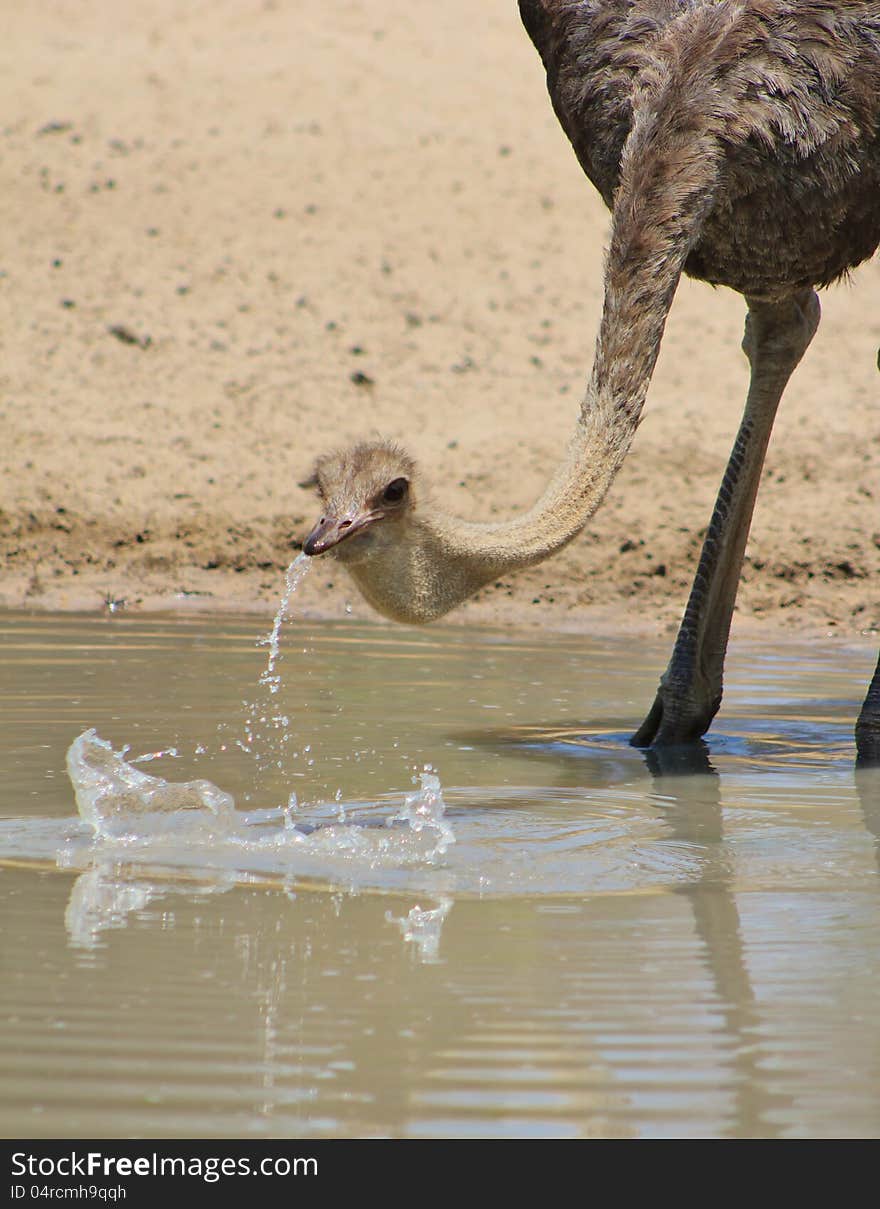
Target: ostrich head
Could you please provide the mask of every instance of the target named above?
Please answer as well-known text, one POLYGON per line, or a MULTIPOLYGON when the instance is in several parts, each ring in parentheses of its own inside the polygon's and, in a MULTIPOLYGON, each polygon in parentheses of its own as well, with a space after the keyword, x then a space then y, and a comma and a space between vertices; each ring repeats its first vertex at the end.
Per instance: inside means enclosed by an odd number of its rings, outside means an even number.
POLYGON ((303 543, 305 555, 314 556, 330 551, 343 563, 354 564, 381 553, 402 540, 407 522, 411 519, 414 507, 413 481, 415 472, 414 461, 400 448, 391 442, 378 441, 358 444, 345 450, 320 457, 309 480, 303 486, 315 486, 322 503, 322 516, 303 543))

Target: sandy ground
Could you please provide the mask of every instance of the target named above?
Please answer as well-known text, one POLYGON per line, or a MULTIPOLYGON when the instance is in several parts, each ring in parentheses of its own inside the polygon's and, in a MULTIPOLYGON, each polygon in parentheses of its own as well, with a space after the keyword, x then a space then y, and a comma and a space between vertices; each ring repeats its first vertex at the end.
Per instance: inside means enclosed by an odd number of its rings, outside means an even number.
MULTIPOLYGON (((511 0, 444 0, 444 4, 332 0, 150 0, 124 9, 109 0, 50 0, 40 5, 3 4, 0 19, 2 86, 0 241, 0 606, 42 609, 175 608, 274 610, 293 549, 316 517, 316 502, 298 486, 318 452, 375 432, 399 438, 415 453, 443 506, 469 517, 500 518, 533 502, 565 444, 589 367, 598 319, 607 214, 577 165, 549 107, 540 66, 511 0)), ((739 349, 744 304, 737 296, 685 281, 679 291, 635 449, 589 532, 551 562, 488 591, 456 614, 462 621, 668 630, 679 617, 746 388, 746 363, 739 349)), ((880 264, 876 260, 823 298, 824 322, 783 403, 757 508, 736 625, 756 620, 859 637, 880 629, 880 377, 880 264)), ((313 616, 369 613, 338 567, 324 561, 303 587, 302 607, 313 616)))

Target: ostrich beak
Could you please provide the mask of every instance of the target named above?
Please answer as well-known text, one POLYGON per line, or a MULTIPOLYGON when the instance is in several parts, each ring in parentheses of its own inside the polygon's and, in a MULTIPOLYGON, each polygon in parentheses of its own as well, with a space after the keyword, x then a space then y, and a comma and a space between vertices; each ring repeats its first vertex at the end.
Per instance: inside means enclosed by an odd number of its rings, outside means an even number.
POLYGON ((313 529, 303 543, 303 553, 309 556, 320 555, 363 530, 379 519, 380 514, 373 511, 359 514, 352 511, 340 517, 329 515, 323 517, 313 529))

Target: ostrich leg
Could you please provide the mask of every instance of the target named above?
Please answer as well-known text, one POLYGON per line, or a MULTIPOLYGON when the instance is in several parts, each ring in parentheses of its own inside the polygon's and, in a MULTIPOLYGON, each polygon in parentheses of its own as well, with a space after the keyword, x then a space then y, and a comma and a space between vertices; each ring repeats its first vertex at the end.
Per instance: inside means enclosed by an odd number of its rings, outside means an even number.
POLYGON ((855 727, 855 735, 857 751, 857 762, 859 766, 880 766, 880 658, 870 686, 855 727))
MULTIPOLYGON (((779 401, 793 371, 801 359, 818 326, 820 307, 814 291, 806 290, 782 300, 771 302, 749 299, 743 347, 751 366, 751 378, 744 414, 720 488, 689 599, 669 663, 648 716, 630 742, 636 747, 669 745, 694 741, 707 731, 722 701, 724 660, 741 568, 763 463, 779 401)), ((880 742, 875 733, 874 748, 880 752, 880 742)), ((880 703, 875 703, 875 728, 880 703)))

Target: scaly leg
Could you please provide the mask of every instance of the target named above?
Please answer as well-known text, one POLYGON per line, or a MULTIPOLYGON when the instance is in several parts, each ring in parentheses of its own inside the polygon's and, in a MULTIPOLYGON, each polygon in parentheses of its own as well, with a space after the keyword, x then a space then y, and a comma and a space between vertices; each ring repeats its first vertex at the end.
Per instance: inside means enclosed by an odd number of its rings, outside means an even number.
POLYGON ((791 374, 800 361, 818 326, 820 310, 815 292, 808 290, 774 303, 749 299, 743 347, 751 366, 751 378, 744 414, 718 495, 691 592, 670 661, 649 714, 630 742, 641 747, 693 742, 707 731, 722 701, 724 659, 743 558, 764 459, 779 401, 791 374))
POLYGON ((862 766, 880 766, 880 658, 878 663, 855 727, 855 735, 857 751, 857 765, 862 766))

